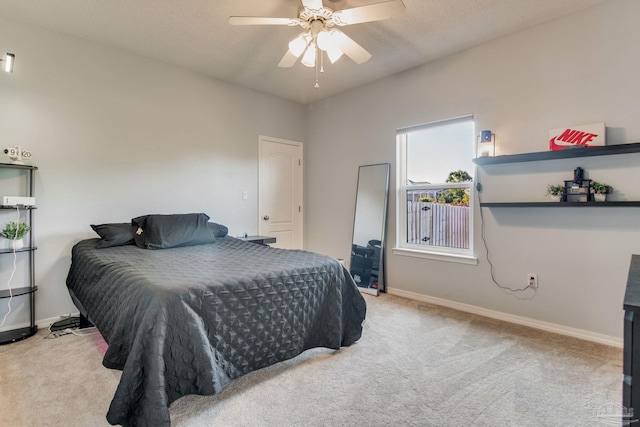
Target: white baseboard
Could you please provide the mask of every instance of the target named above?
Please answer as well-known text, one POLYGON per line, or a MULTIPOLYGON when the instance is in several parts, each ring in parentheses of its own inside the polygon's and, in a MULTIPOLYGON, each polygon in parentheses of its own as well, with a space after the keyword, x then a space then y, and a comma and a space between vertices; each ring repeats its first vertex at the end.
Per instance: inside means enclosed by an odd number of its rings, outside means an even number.
POLYGON ((516 324, 581 339, 619 348, 623 348, 623 339, 619 338, 584 330, 547 322, 488 309, 472 305, 416 293, 399 289, 389 288, 386 290, 390 294, 450 308, 457 310, 516 324))

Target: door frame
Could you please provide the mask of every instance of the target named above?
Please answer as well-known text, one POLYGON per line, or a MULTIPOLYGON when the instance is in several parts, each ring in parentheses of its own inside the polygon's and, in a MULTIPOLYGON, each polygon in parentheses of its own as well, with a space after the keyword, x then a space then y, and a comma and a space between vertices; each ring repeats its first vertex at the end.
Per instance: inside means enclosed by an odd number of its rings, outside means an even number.
POLYGON ((304 174, 304 154, 303 143, 301 142, 279 138, 271 137, 263 135, 258 135, 258 211, 257 215, 258 223, 258 233, 263 236, 263 222, 261 217, 263 209, 262 172, 263 174, 262 167, 263 145, 265 141, 295 146, 300 150, 300 180, 299 184, 300 192, 300 230, 301 234, 300 239, 301 246, 304 247, 304 174))

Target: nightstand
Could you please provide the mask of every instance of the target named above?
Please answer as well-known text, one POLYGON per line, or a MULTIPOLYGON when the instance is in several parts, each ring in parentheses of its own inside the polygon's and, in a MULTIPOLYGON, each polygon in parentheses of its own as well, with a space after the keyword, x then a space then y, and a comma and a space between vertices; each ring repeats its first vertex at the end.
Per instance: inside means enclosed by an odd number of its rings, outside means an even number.
POLYGON ((262 245, 268 246, 269 244, 276 243, 276 239, 275 237, 263 236, 248 236, 244 237, 238 237, 239 240, 241 240, 257 244, 262 245))

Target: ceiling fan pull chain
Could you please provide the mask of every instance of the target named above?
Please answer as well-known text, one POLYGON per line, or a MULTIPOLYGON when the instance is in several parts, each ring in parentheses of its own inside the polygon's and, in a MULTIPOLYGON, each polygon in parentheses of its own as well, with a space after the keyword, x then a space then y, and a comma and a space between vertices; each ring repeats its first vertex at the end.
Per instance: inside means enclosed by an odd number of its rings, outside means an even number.
POLYGON ((316 76, 315 89, 319 89, 319 71, 321 66, 320 62, 322 59, 322 55, 320 49, 316 48, 316 68, 315 66, 316 76))

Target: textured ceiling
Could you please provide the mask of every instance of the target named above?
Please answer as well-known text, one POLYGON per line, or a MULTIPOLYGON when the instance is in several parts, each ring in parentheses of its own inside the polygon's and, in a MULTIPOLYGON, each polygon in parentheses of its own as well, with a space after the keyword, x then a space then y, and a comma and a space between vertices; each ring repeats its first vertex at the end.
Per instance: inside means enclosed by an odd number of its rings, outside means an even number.
MULTIPOLYGON (((605 2, 607 0, 404 0, 406 15, 388 20, 342 27, 344 32, 374 55, 368 62, 358 65, 345 56, 333 65, 327 62, 320 78, 320 89, 314 89, 315 72, 299 63, 290 69, 277 68, 277 64, 287 50, 287 43, 301 31, 299 27, 255 26, 230 26, 226 19, 233 15, 284 17, 296 17, 300 0, 237 0, 231 1, 209 0, 0 0, 0 16, 111 46, 186 68, 232 83, 283 98, 307 104, 528 27, 553 20, 605 2)), ((324 0, 324 4, 337 10, 371 4, 378 0, 324 0)))

